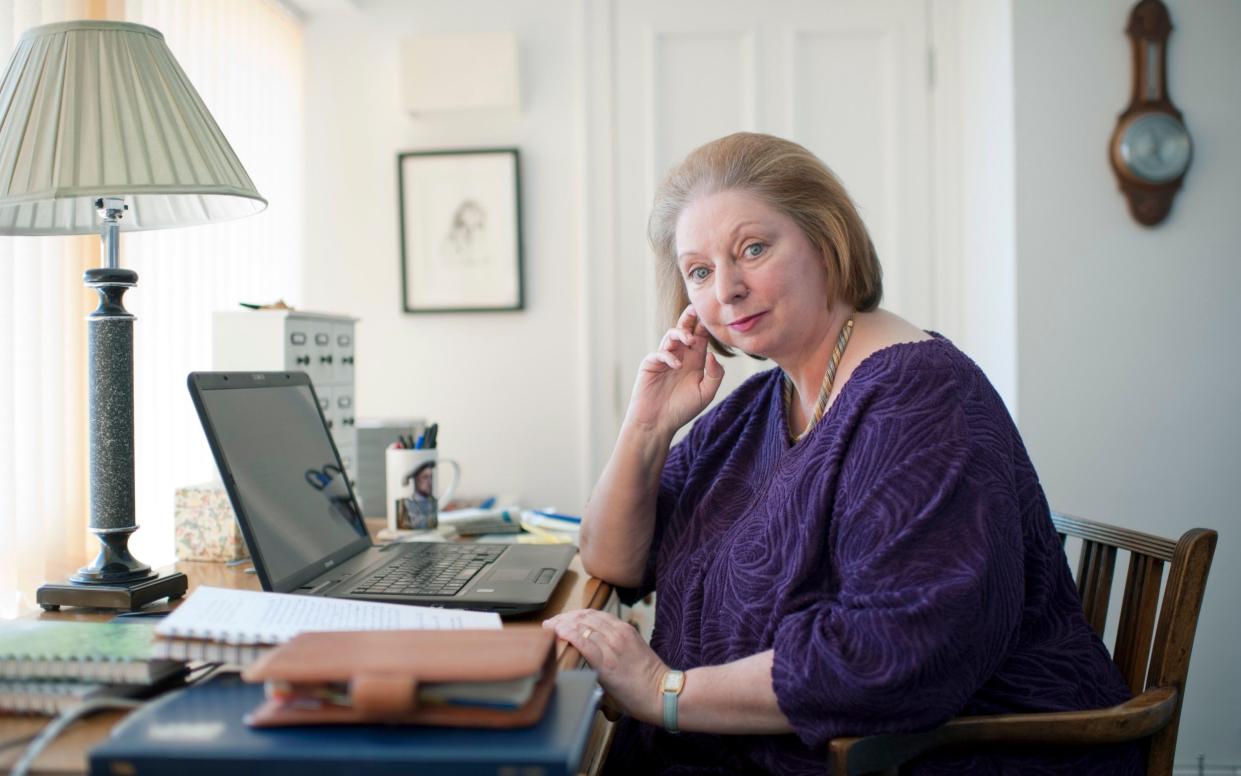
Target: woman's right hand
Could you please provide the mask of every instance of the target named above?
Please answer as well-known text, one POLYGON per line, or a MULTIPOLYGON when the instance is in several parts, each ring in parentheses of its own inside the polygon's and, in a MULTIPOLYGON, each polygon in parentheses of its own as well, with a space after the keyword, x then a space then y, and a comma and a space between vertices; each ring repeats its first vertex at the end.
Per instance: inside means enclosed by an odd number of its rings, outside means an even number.
POLYGON ((700 413, 713 400, 725 372, 713 353, 709 353, 707 332, 691 304, 682 313, 675 326, 665 334, 657 350, 647 355, 641 363, 632 393, 626 421, 670 436, 700 413))

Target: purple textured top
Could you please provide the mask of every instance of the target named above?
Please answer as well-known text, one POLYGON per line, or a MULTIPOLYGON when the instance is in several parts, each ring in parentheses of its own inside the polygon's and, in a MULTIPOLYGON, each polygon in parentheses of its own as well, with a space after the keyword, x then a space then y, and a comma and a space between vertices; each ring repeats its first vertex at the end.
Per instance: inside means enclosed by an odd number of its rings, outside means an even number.
MULTIPOLYGON (((668 665, 681 669, 727 663, 774 648, 773 684, 780 708, 793 724, 796 735, 722 736, 665 732, 626 718, 618 731, 608 764, 611 772, 737 773, 742 772, 825 773, 826 742, 834 736, 930 728, 958 714, 1073 710, 1113 705, 1131 697, 1118 670, 1087 623, 1039 482, 1006 408, 977 365, 938 334, 933 340, 884 348, 859 365, 822 421, 798 444, 789 446, 778 368, 753 377, 696 422, 687 437, 671 449, 660 480, 655 534, 643 588, 627 593, 629 600, 658 589, 653 647, 668 665)), ((1078 750, 1005 751, 1002 756, 931 756, 915 764, 910 773, 1142 773, 1143 767, 1135 746, 1078 750)))

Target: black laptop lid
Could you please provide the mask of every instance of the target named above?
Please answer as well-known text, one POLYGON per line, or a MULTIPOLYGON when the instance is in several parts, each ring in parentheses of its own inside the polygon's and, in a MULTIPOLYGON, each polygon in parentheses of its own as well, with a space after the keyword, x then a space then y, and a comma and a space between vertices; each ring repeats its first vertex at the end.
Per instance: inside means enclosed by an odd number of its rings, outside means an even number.
POLYGON ((265 372, 261 373, 191 373, 187 383, 265 590, 291 591, 372 544, 307 375, 303 373, 265 372))

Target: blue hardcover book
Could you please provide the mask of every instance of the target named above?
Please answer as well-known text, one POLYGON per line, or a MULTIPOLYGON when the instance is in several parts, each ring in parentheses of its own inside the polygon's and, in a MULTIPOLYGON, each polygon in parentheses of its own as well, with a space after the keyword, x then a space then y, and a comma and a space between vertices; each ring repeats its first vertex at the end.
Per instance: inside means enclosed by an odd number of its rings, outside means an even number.
POLYGON ((330 726, 258 729, 246 727, 242 717, 265 699, 262 685, 247 685, 231 674, 166 695, 131 714, 114 729, 113 735, 89 753, 91 776, 158 776, 217 776, 221 774, 261 773, 265 776, 292 776, 422 774, 489 774, 536 773, 546 776, 577 774, 601 692, 594 671, 560 671, 544 718, 533 727, 516 729, 480 729, 395 726, 330 726))

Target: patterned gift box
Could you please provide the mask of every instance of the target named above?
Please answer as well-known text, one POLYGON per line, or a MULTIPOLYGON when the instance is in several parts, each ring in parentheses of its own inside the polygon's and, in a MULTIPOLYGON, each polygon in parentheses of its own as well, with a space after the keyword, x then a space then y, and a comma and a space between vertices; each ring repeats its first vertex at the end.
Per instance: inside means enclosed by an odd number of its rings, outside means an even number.
POLYGON ((220 482, 177 488, 175 497, 174 528, 177 558, 184 561, 231 561, 249 556, 226 491, 220 482))

